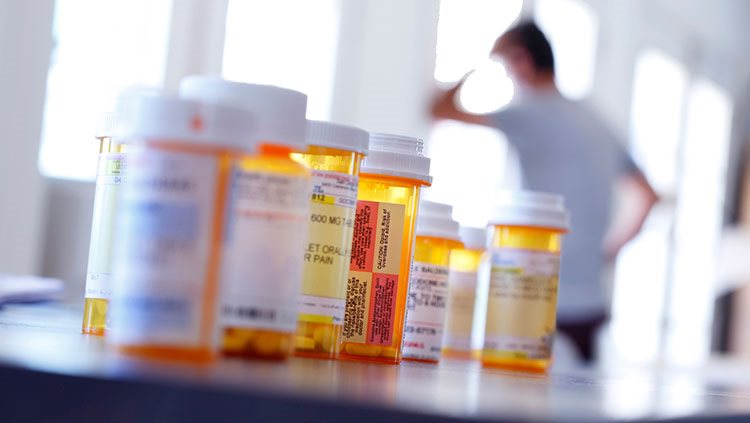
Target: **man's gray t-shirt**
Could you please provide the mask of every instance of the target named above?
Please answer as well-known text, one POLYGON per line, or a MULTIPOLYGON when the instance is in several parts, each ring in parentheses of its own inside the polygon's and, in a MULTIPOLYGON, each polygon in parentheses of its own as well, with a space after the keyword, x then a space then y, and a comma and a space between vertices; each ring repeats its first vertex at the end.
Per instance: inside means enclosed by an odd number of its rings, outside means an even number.
POLYGON ((562 194, 572 218, 572 232, 564 237, 558 303, 558 315, 561 320, 575 321, 607 312, 608 304, 601 279, 604 258, 602 248, 602 243, 610 222, 613 186, 618 176, 637 171, 637 167, 618 140, 602 121, 582 104, 568 100, 557 93, 528 95, 497 112, 489 115, 491 123, 504 133, 518 152, 524 177, 524 189, 562 194))

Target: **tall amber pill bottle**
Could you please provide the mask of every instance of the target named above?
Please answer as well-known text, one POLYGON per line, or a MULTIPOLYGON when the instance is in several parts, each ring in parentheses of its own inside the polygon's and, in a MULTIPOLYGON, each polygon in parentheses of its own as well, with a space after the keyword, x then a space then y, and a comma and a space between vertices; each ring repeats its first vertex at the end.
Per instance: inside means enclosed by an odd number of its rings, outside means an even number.
POLYGON ((502 194, 490 222, 491 236, 491 268, 482 362, 484 366, 534 372, 546 372, 552 357, 552 343, 556 328, 556 311, 562 237, 569 229, 569 219, 562 196, 535 192, 508 192, 502 194))
POLYGON ((115 234, 120 191, 124 180, 125 164, 125 145, 120 139, 114 136, 117 124, 117 115, 113 113, 104 113, 98 118, 96 136, 99 143, 99 154, 96 179, 94 203, 86 280, 84 310, 82 326, 82 333, 94 335, 104 335, 108 324, 108 309, 112 291, 112 250, 115 234))
POLYGON ((464 247, 451 250, 450 267, 448 278, 448 297, 442 349, 442 357, 453 359, 478 359, 480 355, 480 349, 477 345, 474 334, 475 328, 477 292, 480 280, 485 274, 482 270, 487 258, 487 228, 462 227, 460 229, 460 236, 464 247))
POLYGON ((112 301, 112 330, 108 340, 119 350, 126 353, 170 360, 208 361, 214 358, 216 313, 229 192, 233 164, 242 150, 251 147, 252 116, 243 110, 160 95, 131 95, 121 102, 122 136, 128 144, 128 177, 123 189, 114 264, 114 287, 112 301))
POLYGON ((310 173, 306 166, 292 159, 292 154, 305 152, 306 110, 307 97, 299 92, 275 86, 235 82, 209 76, 190 76, 181 81, 180 92, 182 96, 239 108, 251 113, 255 123, 254 140, 258 153, 244 155, 235 163, 228 214, 230 223, 225 238, 225 261, 223 266, 219 324, 221 350, 225 355, 251 359, 255 358, 275 360, 285 359, 291 354, 297 325, 298 300, 303 271, 302 253, 307 238, 311 187, 310 173))
POLYGON ((369 151, 361 170, 346 299, 344 325, 342 336, 343 343, 339 358, 397 364, 401 362, 403 333, 409 277, 414 246, 416 218, 421 188, 431 184, 429 173, 430 160, 422 154, 423 141, 414 138, 387 134, 371 134, 369 151))
POLYGON ((362 160, 367 151, 369 143, 369 133, 353 127, 318 121, 308 121, 306 136, 307 149, 305 153, 293 154, 293 158, 309 167, 312 175, 312 190, 310 194, 310 209, 308 239, 303 254, 304 267, 300 295, 297 334, 295 345, 297 355, 318 358, 335 358, 339 352, 341 332, 343 325, 345 302, 360 170, 362 160))
POLYGON ((455 249, 464 246, 459 239, 459 224, 452 219, 452 206, 423 200, 420 204, 417 221, 416 234, 416 241, 408 294, 406 320, 404 335, 403 358, 407 360, 434 363, 439 361, 441 354, 448 288, 448 281, 451 252, 455 249))

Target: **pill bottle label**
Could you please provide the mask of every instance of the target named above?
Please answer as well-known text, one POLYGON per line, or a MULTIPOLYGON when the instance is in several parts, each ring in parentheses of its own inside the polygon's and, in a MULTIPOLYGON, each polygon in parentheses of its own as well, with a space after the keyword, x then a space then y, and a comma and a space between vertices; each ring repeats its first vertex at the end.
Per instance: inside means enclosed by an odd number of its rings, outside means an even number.
POLYGON ((113 309, 113 336, 121 343, 153 343, 175 345, 195 345, 201 342, 201 322, 204 310, 203 297, 208 281, 208 264, 212 249, 212 235, 216 209, 217 184, 219 168, 217 157, 175 152, 165 152, 135 148, 128 156, 128 182, 124 187, 121 225, 118 229, 120 248, 117 252, 115 290, 113 309))
POLYGON ((404 333, 403 357, 408 358, 437 361, 440 357, 442 339, 448 289, 448 267, 418 262, 414 262, 409 284, 409 291, 407 301, 407 315, 404 333))
POLYGON ((359 177, 342 173, 312 170, 313 188, 311 197, 308 240, 304 250, 304 270, 300 297, 299 320, 309 322, 343 324, 345 301, 345 293, 350 256, 350 249, 356 209, 356 200, 359 177))
POLYGON ((225 327, 273 330, 283 332, 295 332, 297 321, 298 297, 302 275, 302 261, 299 256, 307 237, 310 188, 310 180, 304 177, 242 170, 235 170, 232 185, 222 282, 221 324, 225 327))
POLYGON ((374 345, 389 346, 393 341, 395 312, 399 281, 399 270, 401 266, 401 252, 404 232, 405 206, 398 204, 363 201, 357 201, 350 267, 347 289, 345 317, 343 332, 344 341, 374 345))
POLYGON ((559 266, 560 260, 558 254, 538 251, 515 249, 497 249, 492 252, 492 265, 489 290, 485 340, 484 349, 511 358, 550 359, 555 326, 559 266))
POLYGON ((449 297, 448 297, 444 339, 442 347, 458 350, 470 350, 472 347, 472 336, 474 313, 478 275, 478 272, 466 272, 451 270, 448 276, 449 297))
POLYGON ((85 298, 110 299, 112 291, 111 270, 112 251, 119 197, 125 166, 125 153, 100 153, 99 158, 95 192, 94 211, 92 221, 92 229, 85 289, 85 298))

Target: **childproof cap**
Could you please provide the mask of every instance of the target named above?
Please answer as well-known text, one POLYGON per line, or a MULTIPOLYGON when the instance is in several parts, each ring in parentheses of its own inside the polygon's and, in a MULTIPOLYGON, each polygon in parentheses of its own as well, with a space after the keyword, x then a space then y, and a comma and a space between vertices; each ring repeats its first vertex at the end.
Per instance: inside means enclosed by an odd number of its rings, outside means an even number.
POLYGON ((521 226, 545 228, 566 232, 570 231, 570 216, 564 205, 564 198, 559 195, 549 193, 530 191, 503 191, 498 195, 495 207, 490 220, 490 225, 511 226, 521 226))
POLYGON ((208 146, 226 147, 237 150, 251 151, 248 147, 252 145, 249 141, 254 129, 253 115, 244 110, 227 106, 185 99, 163 93, 147 92, 125 92, 118 98, 117 107, 118 120, 114 135, 135 143, 152 140, 168 143, 183 142, 208 146))
POLYGON ((182 78, 179 91, 181 97, 222 104, 243 109, 251 113, 255 120, 254 143, 261 143, 265 142, 290 148, 296 151, 304 151, 306 147, 305 141, 307 96, 300 92, 275 86, 244 83, 231 81, 215 76, 196 75, 182 78))
POLYGON ((423 154, 424 143, 421 139, 392 134, 370 133, 369 152, 362 164, 359 174, 370 174, 404 178, 418 181, 420 185, 430 186, 433 178, 429 175, 430 165, 430 159, 423 154))
POLYGON ((444 204, 424 200, 420 201, 419 210, 417 215, 416 236, 442 238, 456 241, 460 241, 459 228, 459 223, 452 219, 452 206, 444 204))

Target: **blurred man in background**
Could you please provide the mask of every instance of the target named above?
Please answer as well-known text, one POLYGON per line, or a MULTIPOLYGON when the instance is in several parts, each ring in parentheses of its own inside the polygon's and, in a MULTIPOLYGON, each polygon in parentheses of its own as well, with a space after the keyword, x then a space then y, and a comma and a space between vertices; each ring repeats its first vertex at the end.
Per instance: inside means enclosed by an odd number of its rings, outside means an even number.
POLYGON ((609 316, 609 304, 601 278, 605 261, 614 258, 620 249, 639 232, 650 210, 657 200, 657 196, 620 141, 600 119, 583 105, 564 98, 555 85, 555 64, 551 47, 546 37, 533 22, 522 22, 499 37, 490 54, 504 63, 515 87, 515 98, 507 107, 488 115, 478 115, 465 112, 456 105, 458 91, 470 73, 453 88, 440 92, 434 101, 432 112, 435 118, 455 120, 492 127, 502 131, 518 152, 524 175, 525 189, 562 194, 572 215, 572 232, 566 237, 563 251, 560 288, 558 300, 558 329, 572 340, 584 361, 593 360, 595 334, 609 316), (631 192, 627 199, 629 214, 616 213, 615 224, 610 227, 614 188, 617 182, 631 192))

